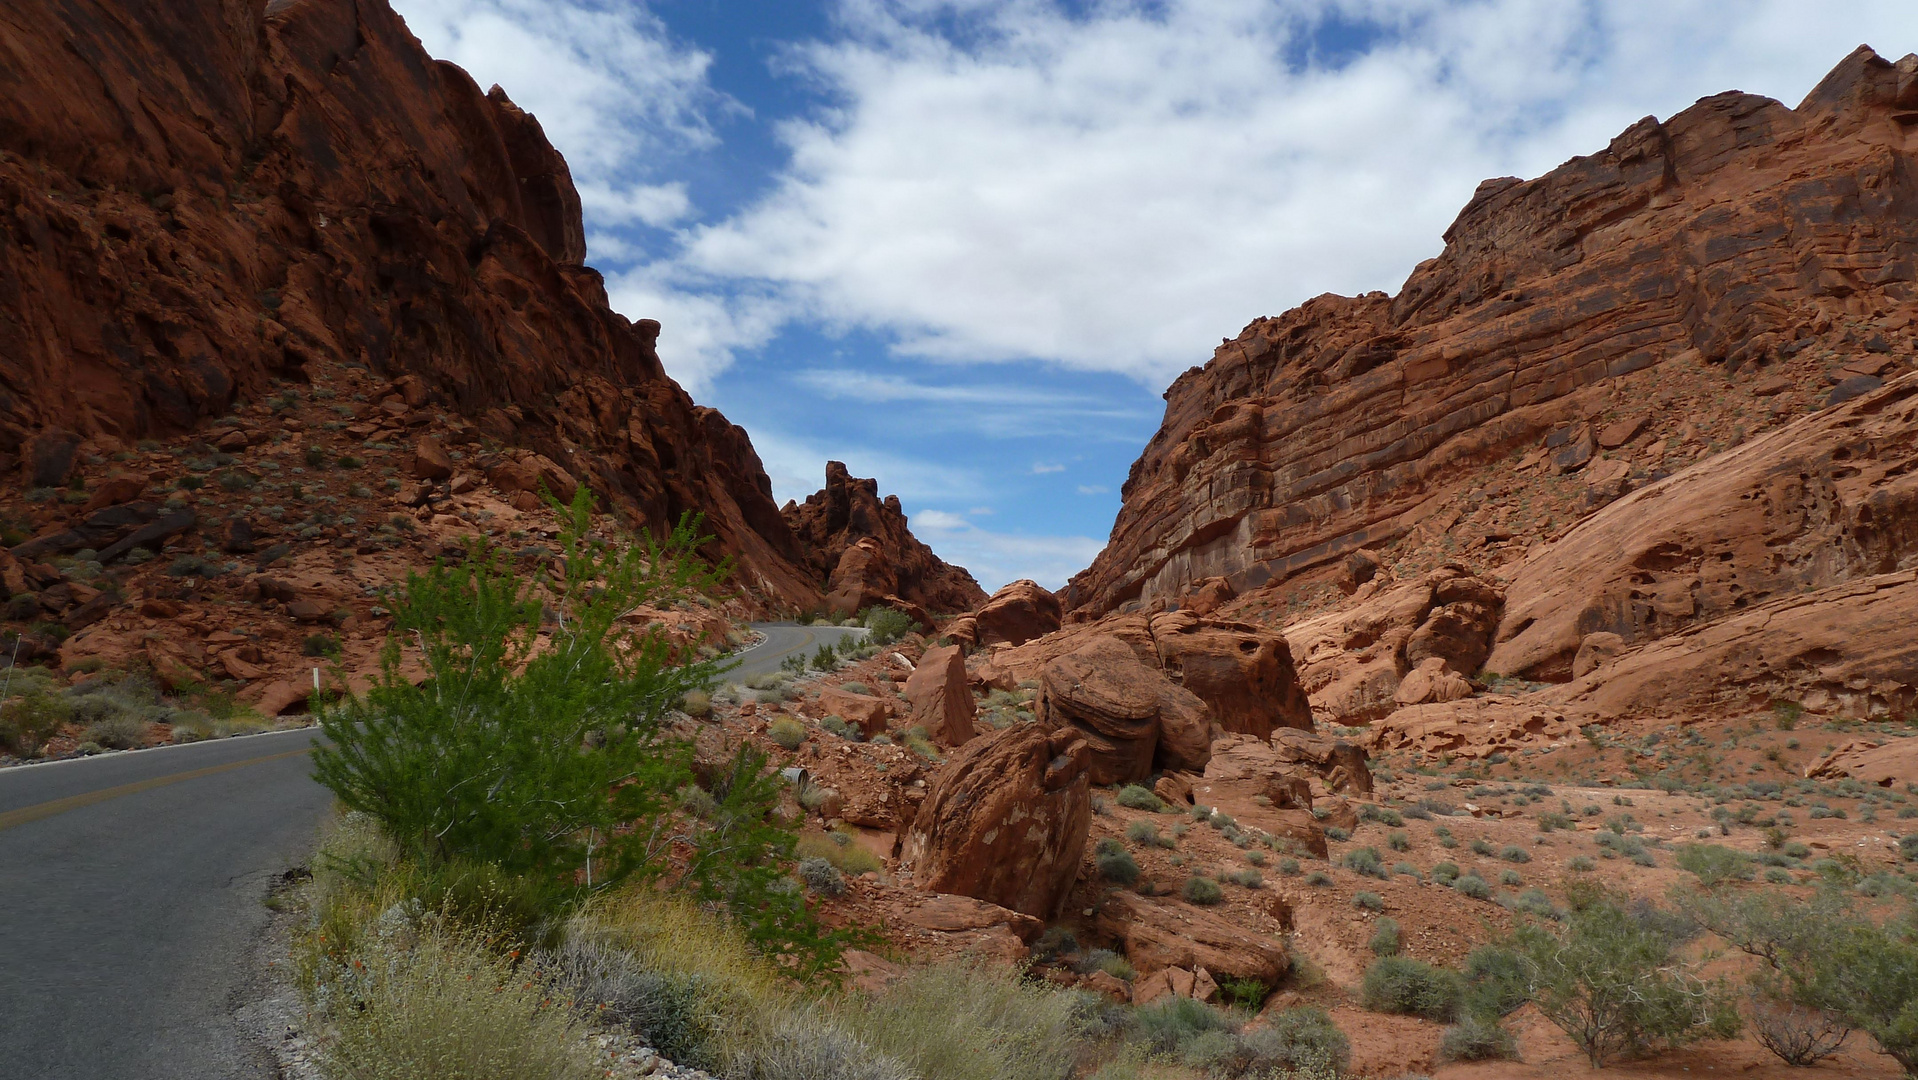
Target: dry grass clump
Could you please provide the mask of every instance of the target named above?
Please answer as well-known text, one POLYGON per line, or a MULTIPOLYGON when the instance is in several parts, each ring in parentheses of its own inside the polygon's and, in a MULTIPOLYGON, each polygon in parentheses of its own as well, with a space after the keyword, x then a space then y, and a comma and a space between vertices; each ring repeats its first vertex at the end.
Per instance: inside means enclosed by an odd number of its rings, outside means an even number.
POLYGON ((336 1080, 586 1080, 595 1074, 576 1018, 545 981, 475 942, 454 935, 429 933, 399 955, 386 949, 374 950, 373 959, 386 961, 368 965, 358 987, 361 1007, 334 1011, 335 1034, 328 1042, 322 1070, 336 1080))

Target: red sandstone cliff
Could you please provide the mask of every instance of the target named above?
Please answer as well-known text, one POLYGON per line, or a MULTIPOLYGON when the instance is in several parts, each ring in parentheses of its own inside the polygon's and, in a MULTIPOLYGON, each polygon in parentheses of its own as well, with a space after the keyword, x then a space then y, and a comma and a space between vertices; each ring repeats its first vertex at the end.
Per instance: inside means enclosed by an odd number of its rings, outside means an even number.
POLYGON ((661 326, 612 312, 599 273, 586 266, 580 204, 563 159, 499 87, 485 94, 460 67, 430 59, 384 0, 19 1, 0 18, 0 229, 0 474, 22 470, 25 485, 55 484, 81 455, 107 455, 147 437, 179 435, 267 393, 274 379, 301 380, 337 364, 389 379, 418 376, 414 405, 469 420, 477 435, 538 452, 566 474, 586 481, 636 523, 658 529, 688 510, 703 511, 722 551, 738 557, 740 584, 779 607, 817 607, 826 579, 780 514, 747 433, 693 400, 663 372, 653 345, 661 326))
POLYGON ((1631 436, 1642 444, 1739 414, 1741 438, 1778 422, 1781 389, 1824 392, 1826 374, 1855 359, 1908 357, 1914 276, 1918 273, 1918 58, 1892 65, 1863 48, 1840 64, 1795 110, 1765 98, 1733 92, 1706 99, 1661 124, 1647 117, 1598 154, 1574 160, 1536 180, 1487 180, 1445 235, 1445 252, 1417 268, 1398 295, 1322 296, 1276 318, 1261 318, 1171 385, 1164 423, 1133 467, 1107 549, 1068 588, 1067 606, 1090 618, 1131 603, 1172 604, 1203 578, 1225 575, 1239 592, 1330 564, 1352 550, 1392 543, 1498 474, 1509 458, 1565 431, 1567 475, 1594 456, 1584 427, 1607 414, 1645 423, 1631 436), (1715 381, 1701 412, 1678 409, 1696 394, 1644 400, 1636 388, 1691 367, 1715 381))

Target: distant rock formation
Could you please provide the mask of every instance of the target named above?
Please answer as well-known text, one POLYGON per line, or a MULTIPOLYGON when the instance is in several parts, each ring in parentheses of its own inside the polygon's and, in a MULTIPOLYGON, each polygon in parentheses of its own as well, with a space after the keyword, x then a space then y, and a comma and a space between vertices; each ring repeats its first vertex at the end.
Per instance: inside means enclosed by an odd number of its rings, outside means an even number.
POLYGON ((843 462, 827 462, 825 487, 801 503, 789 502, 781 512, 804 554, 804 565, 823 587, 829 609, 845 615, 896 597, 936 615, 970 611, 986 602, 986 594, 967 571, 944 562, 912 534, 897 496, 878 497, 877 481, 852 477, 843 462))

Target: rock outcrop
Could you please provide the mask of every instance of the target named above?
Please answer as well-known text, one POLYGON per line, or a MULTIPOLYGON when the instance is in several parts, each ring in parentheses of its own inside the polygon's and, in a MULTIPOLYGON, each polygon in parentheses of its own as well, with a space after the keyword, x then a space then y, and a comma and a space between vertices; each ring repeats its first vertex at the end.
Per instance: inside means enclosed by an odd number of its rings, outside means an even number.
POLYGON ((974 737, 975 702, 969 687, 962 647, 953 645, 927 649, 905 684, 903 692, 912 712, 913 720, 927 729, 934 739, 948 746, 961 746, 974 737))
MULTIPOLYGON (((632 524, 660 534, 688 511, 704 513, 713 556, 735 556, 737 583, 771 609, 816 609, 845 543, 825 554, 800 542, 772 499, 770 482, 744 430, 694 402, 662 369, 655 347, 661 324, 613 312, 600 273, 588 267, 580 203, 566 164, 531 117, 497 87, 484 92, 463 69, 430 58, 386 0, 198 0, 192 3, 19 0, 1 34, 9 59, 0 76, 0 280, 0 472, 34 488, 60 485, 80 461, 201 428, 244 403, 316 386, 323 372, 368 372, 388 387, 385 397, 335 403, 360 436, 414 446, 416 426, 453 417, 465 443, 490 439, 522 456, 487 477, 509 501, 524 504, 541 483, 562 497, 581 481, 632 524)), ((927 597, 961 611, 985 599, 964 575, 911 546, 888 548, 904 580, 937 579, 927 597)), ((420 445, 412 474, 461 486, 450 446, 420 445)), ((223 430, 208 437, 223 453, 245 448, 245 434, 223 430)))
POLYGON ((1048 921, 1058 915, 1078 875, 1091 817, 1087 767, 1089 754, 1084 740, 1070 729, 1049 733, 1034 724, 1020 724, 973 739, 944 766, 903 839, 901 863, 918 889, 968 896, 1048 921))
POLYGON ((804 553, 805 566, 823 586, 829 609, 845 615, 884 602, 895 596, 937 615, 971 611, 987 602, 987 596, 965 569, 948 565, 912 535, 897 496, 879 497, 876 480, 852 477, 843 462, 827 462, 825 487, 802 503, 790 502, 780 511, 804 553))
POLYGON ((1248 623, 1196 617, 1184 611, 1150 618, 1140 615, 1113 616, 1090 624, 1076 624, 1017 647, 993 649, 976 674, 986 683, 1007 689, 1042 678, 1050 664, 1097 638, 1112 638, 1124 643, 1145 666, 1156 670, 1205 703, 1212 719, 1227 731, 1265 737, 1278 727, 1309 728, 1312 722, 1310 706, 1293 665, 1293 655, 1284 635, 1248 623))
POLYGON ((1204 702, 1167 679, 1162 672, 1141 662, 1129 644, 1113 636, 1095 635, 1071 652, 1054 660, 1044 669, 1035 715, 1040 727, 1078 734, 1089 748, 1089 770, 1093 784, 1106 785, 1143 781, 1154 771, 1199 771, 1210 757, 1210 714, 1204 702))
POLYGON ((999 644, 1017 646, 1061 629, 1062 607, 1057 595, 1030 580, 1022 579, 1008 584, 993 594, 983 607, 972 613, 954 620, 944 628, 944 635, 956 641, 984 646, 999 644))
MULTIPOLYGON (((1912 360, 1913 279, 1918 277, 1918 163, 1907 135, 1918 100, 1918 56, 1893 64, 1862 48, 1846 59, 1795 109, 1746 93, 1709 97, 1662 123, 1647 117, 1602 149, 1533 180, 1487 180, 1446 233, 1444 253, 1416 268, 1398 295, 1322 296, 1276 318, 1260 318, 1169 388, 1164 422, 1129 474, 1108 547, 1066 590, 1068 619, 1092 620, 1117 610, 1167 610, 1189 601, 1209 579, 1223 578, 1238 595, 1321 572, 1330 583, 1348 553, 1397 545, 1507 557, 1552 536, 1556 523, 1803 412, 1870 392, 1912 360)), ((1558 631, 1520 662, 1570 658, 1578 643, 1558 631)))

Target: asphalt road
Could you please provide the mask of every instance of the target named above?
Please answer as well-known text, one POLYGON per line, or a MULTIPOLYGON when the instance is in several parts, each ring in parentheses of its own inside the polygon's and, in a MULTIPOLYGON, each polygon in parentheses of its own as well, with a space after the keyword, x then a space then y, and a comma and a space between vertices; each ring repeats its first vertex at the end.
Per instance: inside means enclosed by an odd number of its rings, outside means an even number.
MULTIPOLYGON (((308 858, 333 796, 310 778, 309 750, 318 733, 307 729, 0 770, 0 1078, 46 1080, 251 1080, 275 1075, 272 1062, 247 1040, 233 1017, 259 977, 252 952, 269 916, 262 904, 272 878, 308 858)), ((766 640, 737 656, 741 665, 726 676, 734 682, 778 670, 781 660, 866 631, 856 628, 757 623, 766 640)))
POLYGON ((262 905, 271 878, 308 856, 333 796, 310 779, 309 749, 317 731, 305 729, 0 770, 0 1076, 52 1080, 219 1080, 273 1076, 273 1066, 244 1038, 232 1017, 254 973, 249 953, 269 914, 262 905))
POLYGON ((805 626, 788 623, 759 623, 752 626, 767 636, 761 644, 736 655, 741 665, 724 676, 728 681, 739 683, 753 676, 776 672, 786 657, 797 654, 810 658, 821 644, 836 644, 844 638, 862 636, 868 631, 857 627, 837 627, 821 625, 805 626))

